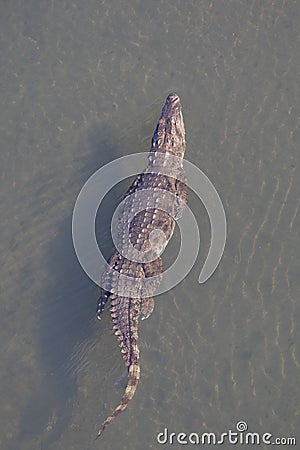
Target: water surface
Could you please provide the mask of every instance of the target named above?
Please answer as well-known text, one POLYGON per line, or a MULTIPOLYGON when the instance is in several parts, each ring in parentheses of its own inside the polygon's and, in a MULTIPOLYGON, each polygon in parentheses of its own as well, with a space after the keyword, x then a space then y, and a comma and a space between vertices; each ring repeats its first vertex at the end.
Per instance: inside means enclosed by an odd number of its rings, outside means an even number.
MULTIPOLYGON (((172 432, 223 432, 234 428, 237 420, 246 420, 250 431, 269 432, 277 436, 299 436, 299 377, 300 359, 299 336, 299 185, 298 155, 300 142, 299 119, 299 4, 293 1, 163 1, 147 3, 135 0, 123 5, 117 1, 22 1, 4 2, 1 11, 1 210, 1 263, 0 444, 2 450, 119 449, 160 448, 155 436, 166 427, 172 432), (228 241, 219 269, 204 286, 196 282, 208 249, 210 237, 209 222, 204 208, 192 194, 189 201, 201 229, 201 251, 196 265, 188 277, 172 291, 157 297, 155 313, 141 325, 140 337, 142 378, 134 400, 98 441, 93 440, 98 427, 122 397, 124 367, 107 313, 101 322, 94 319, 99 291, 80 268, 72 246, 71 221, 73 205, 83 184, 95 170, 116 157, 149 149, 151 137, 166 94, 177 89, 182 99, 187 136, 187 158, 207 173, 222 198, 228 219, 228 241)), ((99 239, 109 257, 109 217, 121 191, 115 191, 103 209, 99 239)), ((164 448, 181 448, 178 443, 164 448)))

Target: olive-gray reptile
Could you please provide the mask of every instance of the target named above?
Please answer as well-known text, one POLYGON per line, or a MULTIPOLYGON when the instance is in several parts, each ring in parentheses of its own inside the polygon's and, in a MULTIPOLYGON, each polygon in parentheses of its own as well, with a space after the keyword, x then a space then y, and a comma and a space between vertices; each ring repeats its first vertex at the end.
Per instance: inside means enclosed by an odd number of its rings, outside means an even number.
POLYGON ((120 215, 118 223, 121 242, 127 237, 134 248, 140 252, 147 252, 151 248, 157 256, 150 261, 142 262, 138 260, 132 260, 128 257, 128 253, 124 256, 121 245, 120 252, 116 250, 109 260, 110 269, 103 274, 103 281, 107 290, 102 290, 97 313, 99 319, 108 300, 111 301, 111 312, 113 327, 118 338, 125 362, 128 367, 128 379, 126 388, 120 404, 115 409, 111 415, 104 421, 98 433, 98 437, 115 417, 125 409, 135 393, 140 377, 140 372, 138 340, 138 318, 145 319, 152 313, 154 306, 153 295, 158 286, 163 269, 162 261, 160 255, 163 249, 172 236, 175 226, 175 218, 180 217, 188 198, 183 169, 183 158, 185 150, 185 132, 180 99, 176 93, 170 93, 167 98, 152 139, 152 144, 148 158, 149 162, 144 172, 137 176, 124 196, 129 202, 120 215), (139 296, 120 295, 117 291, 122 292, 122 279, 113 275, 124 275, 134 280, 138 279, 150 281, 146 290, 139 296), (136 193, 140 194, 143 189, 146 196, 146 207, 140 209, 131 221, 128 230, 127 217, 132 211, 130 200, 136 193), (152 191, 157 193, 166 191, 172 195, 172 201, 168 201, 168 211, 153 207, 152 191), (172 176, 160 173, 159 167, 168 165, 170 156, 174 155, 179 163, 172 168, 172 176), (165 241, 162 245, 160 239, 155 239, 155 233, 164 232, 165 241))

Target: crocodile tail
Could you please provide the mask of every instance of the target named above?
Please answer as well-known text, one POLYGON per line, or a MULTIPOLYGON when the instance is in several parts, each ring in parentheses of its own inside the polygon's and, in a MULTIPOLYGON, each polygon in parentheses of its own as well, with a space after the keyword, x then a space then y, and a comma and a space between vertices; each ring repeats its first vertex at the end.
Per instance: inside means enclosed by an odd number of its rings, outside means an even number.
POLYGON ((128 377, 127 385, 123 396, 121 402, 115 409, 111 415, 104 421, 101 427, 98 432, 97 439, 101 435, 104 430, 115 418, 119 414, 125 410, 128 404, 134 395, 139 382, 140 376, 140 366, 138 362, 129 366, 128 377))

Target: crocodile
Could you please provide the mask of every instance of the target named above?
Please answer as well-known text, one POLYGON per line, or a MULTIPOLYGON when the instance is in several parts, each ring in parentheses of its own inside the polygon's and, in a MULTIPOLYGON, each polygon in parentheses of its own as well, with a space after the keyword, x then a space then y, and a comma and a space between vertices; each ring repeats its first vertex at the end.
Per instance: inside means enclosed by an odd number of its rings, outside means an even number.
POLYGON ((103 287, 98 303, 97 318, 100 319, 106 304, 110 300, 110 308, 114 331, 117 336, 128 371, 127 385, 120 403, 102 424, 98 432, 97 438, 117 415, 124 411, 135 393, 140 377, 140 370, 138 340, 138 320, 148 318, 154 309, 154 303, 153 294, 160 284, 163 270, 161 254, 173 234, 175 226, 175 220, 180 217, 187 202, 188 195, 183 166, 183 158, 185 150, 185 132, 180 99, 177 93, 172 92, 167 97, 153 136, 146 169, 136 177, 124 196, 124 205, 119 215, 118 224, 118 231, 121 243, 108 261, 109 269, 102 274, 103 287), (133 289, 130 279, 135 281, 146 282, 146 287, 133 289), (149 258, 141 259, 135 257, 134 250, 145 255, 152 254, 149 258), (128 239, 131 245, 125 257, 123 251, 128 239), (144 201, 141 208, 141 199, 133 197, 138 194, 144 194, 144 201), (165 202, 158 203, 159 198, 165 198, 165 202), (131 217, 137 207, 137 213, 131 217), (164 195, 170 193, 171 198, 164 195), (169 171, 166 176, 166 166, 169 171), (156 194, 157 200, 153 200, 156 194))

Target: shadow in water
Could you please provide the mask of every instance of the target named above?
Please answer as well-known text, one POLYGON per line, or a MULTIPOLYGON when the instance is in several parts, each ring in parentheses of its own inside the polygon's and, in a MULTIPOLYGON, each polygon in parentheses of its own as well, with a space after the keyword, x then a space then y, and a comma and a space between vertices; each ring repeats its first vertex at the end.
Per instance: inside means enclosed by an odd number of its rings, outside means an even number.
MULTIPOLYGON (((77 389, 76 376, 80 369, 81 359, 85 356, 79 351, 77 356, 76 351, 82 347, 84 342, 90 342, 94 332, 95 317, 99 289, 86 275, 79 264, 74 251, 71 232, 72 211, 77 196, 84 183, 95 170, 114 158, 122 156, 123 149, 115 138, 115 130, 105 128, 101 139, 101 130, 92 129, 82 137, 85 142, 79 142, 76 151, 78 157, 74 157, 75 165, 80 165, 79 173, 75 174, 66 187, 75 192, 74 199, 66 207, 70 209, 70 214, 59 223, 55 225, 56 233, 47 248, 45 264, 50 275, 41 297, 40 323, 38 340, 40 348, 39 360, 41 369, 41 381, 32 394, 28 405, 23 412, 21 419, 20 431, 16 441, 25 442, 34 439, 41 440, 43 449, 58 441, 65 429, 71 426, 71 416, 74 403, 77 397, 77 389), (83 159, 88 162, 83 165, 83 159)), ((112 248, 108 239, 109 233, 108 221, 106 217, 103 224, 104 232, 101 241, 105 239, 107 251, 111 252, 112 248)), ((98 327, 96 340, 102 340, 103 327, 98 327)), ((109 204, 108 218, 112 214, 113 204, 109 204)))

